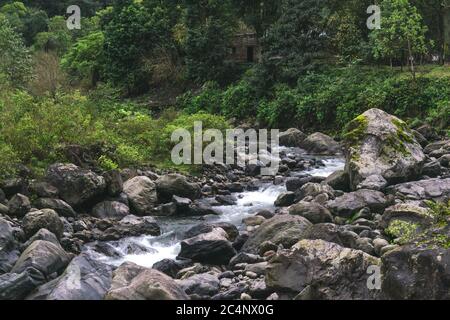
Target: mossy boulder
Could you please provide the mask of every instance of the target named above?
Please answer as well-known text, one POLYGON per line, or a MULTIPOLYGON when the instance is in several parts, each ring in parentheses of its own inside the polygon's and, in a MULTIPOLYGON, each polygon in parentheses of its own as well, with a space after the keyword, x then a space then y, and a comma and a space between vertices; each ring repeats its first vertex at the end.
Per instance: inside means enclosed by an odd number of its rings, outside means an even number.
POLYGON ((417 141, 412 131, 407 127, 406 123, 396 117, 378 109, 370 109, 350 122, 346 129, 344 136, 344 143, 346 151, 346 172, 349 174, 350 186, 352 190, 358 189, 358 185, 364 185, 364 180, 371 176, 378 175, 384 178, 389 184, 393 184, 412 180, 420 175, 425 161, 425 156, 421 146, 417 141))

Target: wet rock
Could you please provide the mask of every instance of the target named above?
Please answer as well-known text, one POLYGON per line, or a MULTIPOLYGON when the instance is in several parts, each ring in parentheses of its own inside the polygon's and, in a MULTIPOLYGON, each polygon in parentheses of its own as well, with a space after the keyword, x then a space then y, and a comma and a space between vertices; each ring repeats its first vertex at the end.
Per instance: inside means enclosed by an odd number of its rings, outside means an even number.
POLYGON ((164 217, 175 216, 177 213, 177 206, 175 203, 171 202, 170 203, 166 203, 158 206, 156 208, 152 209, 151 215, 153 216, 164 217))
POLYGON ((45 281, 37 270, 32 269, 21 273, 7 273, 0 276, 0 300, 17 300, 24 299, 29 292, 30 292, 45 281))
POLYGON ((449 283, 450 275, 450 249, 436 249, 418 248, 414 246, 405 246, 390 251, 382 256, 382 290, 383 298, 398 300, 446 300, 450 299, 449 283))
POLYGON ((32 269, 36 270, 41 276, 43 278, 48 280, 50 275, 54 273, 61 273, 68 264, 70 260, 70 256, 59 246, 47 241, 37 240, 32 243, 21 255, 10 272, 19 274, 25 271, 32 269))
POLYGON ((46 182, 35 182, 30 184, 30 191, 37 195, 38 197, 43 198, 57 198, 59 194, 59 192, 57 188, 46 182))
POLYGON ((80 168, 73 164, 54 164, 49 167, 46 174, 46 181, 58 189, 61 199, 68 203, 71 207, 77 207, 85 205, 89 203, 99 196, 103 195, 106 187, 105 179, 102 177, 89 170, 80 168))
POLYGON ((265 222, 251 235, 242 248, 242 251, 255 254, 259 252, 260 245, 265 241, 270 241, 277 245, 283 245, 286 249, 296 243, 306 235, 308 230, 312 225, 308 220, 300 216, 282 215, 278 215, 270 219, 265 222))
POLYGON ((372 175, 380 175, 387 180, 389 184, 411 180, 419 176, 425 161, 425 156, 420 145, 416 140, 413 133, 408 128, 405 122, 379 109, 370 109, 355 119, 349 125, 345 137, 345 143, 347 148, 346 157, 346 169, 349 174, 351 187, 354 191, 359 184, 372 175))
POLYGON ((3 190, 1 188, 0 191, 0 204, 5 204, 6 202, 6 196, 3 190))
POLYGON ((235 205, 237 201, 237 199, 235 196, 231 195, 219 195, 215 197, 215 201, 216 200, 222 205, 235 205))
POLYGON ((291 128, 286 131, 279 134, 279 143, 281 146, 292 147, 300 147, 306 136, 304 133, 299 130, 295 128, 291 128))
POLYGON ((27 194, 27 182, 25 179, 21 178, 14 178, 12 179, 8 179, 1 181, 1 182, 0 186, 6 197, 6 198, 10 198, 16 194, 19 193, 23 194, 27 194))
POLYGON ((99 239, 104 241, 117 240, 127 237, 133 237, 143 235, 149 235, 156 236, 160 235, 161 230, 153 217, 139 217, 132 215, 128 215, 121 220, 110 227, 100 234, 99 239))
POLYGON ((22 221, 22 226, 26 237, 28 238, 32 236, 41 229, 44 228, 55 234, 58 239, 61 238, 64 230, 64 226, 61 220, 58 215, 54 210, 50 209, 41 209, 43 210, 33 211, 26 214, 22 221))
POLYGON ((301 240, 289 250, 281 250, 270 260, 266 277, 266 284, 269 289, 281 293, 290 291, 294 296, 310 286, 313 291, 309 294, 310 299, 340 299, 344 300, 351 299, 372 299, 376 297, 376 290, 369 290, 367 284, 368 277, 367 270, 372 265, 379 266, 380 260, 358 250, 344 248, 336 244, 320 240, 301 240))
POLYGON ((97 204, 92 210, 92 216, 102 219, 108 218, 117 219, 121 219, 130 214, 129 208, 125 204, 115 201, 104 201, 97 204))
POLYGON ((266 220, 264 217, 260 216, 252 216, 250 217, 245 218, 241 221, 247 226, 258 226, 265 222, 266 220))
POLYGON ((330 137, 322 133, 318 132, 310 135, 301 143, 301 148, 305 149, 308 153, 312 154, 325 155, 335 155, 341 153, 341 148, 339 144, 334 140, 330 137))
POLYGON ((155 207, 158 200, 157 196, 156 187, 155 183, 149 178, 144 176, 138 176, 126 181, 123 186, 123 191, 128 197, 132 212, 138 215, 144 216, 150 214, 152 209, 155 207))
POLYGON ((301 216, 307 219, 314 224, 332 222, 333 218, 331 214, 328 209, 317 203, 300 202, 295 204, 289 208, 289 214, 296 216, 301 216))
POLYGON ((300 189, 296 191, 296 201, 300 201, 308 197, 313 198, 314 198, 321 194, 326 194, 330 199, 334 199, 334 195, 335 193, 333 189, 328 185, 327 184, 313 183, 308 183, 304 185, 300 188, 300 189))
POLYGON ((277 198, 275 202, 275 206, 280 207, 286 207, 291 205, 294 203, 296 196, 294 192, 284 192, 286 193, 281 193, 277 198))
POLYGON ((441 166, 441 165, 439 160, 435 160, 425 164, 422 171, 422 174, 432 178, 438 177, 447 173, 447 169, 441 166))
POLYGON ((75 217, 76 213, 72 207, 64 201, 59 199, 45 198, 40 198, 35 201, 34 201, 33 205, 38 209, 51 209, 57 212, 59 216, 66 217, 75 217))
POLYGON ((266 219, 270 219, 270 218, 274 217, 275 214, 272 212, 268 210, 261 210, 256 213, 256 216, 260 216, 266 219))
POLYGON ((42 228, 27 240, 21 247, 25 249, 29 246, 35 241, 40 240, 47 241, 59 246, 60 244, 58 239, 55 234, 44 228, 42 228))
POLYGON ((250 264, 261 262, 264 260, 259 256, 254 254, 244 253, 246 252, 241 252, 232 258, 229 263, 230 266, 235 266, 235 265, 243 263, 250 264))
POLYGON ((142 267, 128 262, 123 264, 113 272, 113 278, 111 288, 107 293, 105 299, 108 300, 186 300, 189 298, 179 284, 168 276, 156 270, 142 267))
POLYGON ((345 194, 327 203, 327 207, 335 214, 342 217, 347 218, 351 217, 360 210, 366 207, 372 211, 377 213, 381 212, 390 204, 390 200, 386 198, 384 194, 378 191, 362 189, 357 191, 345 194))
POLYGON ((189 239, 183 240, 181 243, 181 250, 179 254, 179 258, 183 258, 190 259, 197 262, 218 265, 226 265, 236 253, 236 252, 228 238, 227 232, 220 228, 214 228, 211 232, 202 234, 189 239))
POLYGON ((430 157, 439 158, 444 155, 450 153, 450 140, 444 140, 429 144, 424 150, 424 152, 430 156, 430 157))
POLYGON ((15 217, 22 218, 31 208, 31 204, 29 198, 19 193, 15 195, 9 200, 7 205, 9 209, 9 213, 10 215, 15 217))
POLYGON ((111 285, 112 271, 111 267, 92 258, 86 254, 82 253, 71 261, 62 275, 49 283, 45 284, 41 286, 26 299, 30 300, 102 300, 111 285))
POLYGON ((430 141, 433 141, 439 139, 439 136, 436 131, 433 127, 427 124, 426 124, 416 128, 416 131, 420 133, 424 138, 430 141))
POLYGON ((152 268, 161 272, 173 278, 176 278, 178 273, 183 269, 188 267, 192 265, 192 262, 189 260, 180 260, 164 259, 152 265, 152 268))
POLYGON ((191 183, 184 176, 177 174, 169 174, 161 177, 156 181, 156 186, 158 197, 161 201, 170 201, 174 195, 177 196, 187 198, 194 200, 199 198, 201 194, 201 189, 197 184, 191 183))

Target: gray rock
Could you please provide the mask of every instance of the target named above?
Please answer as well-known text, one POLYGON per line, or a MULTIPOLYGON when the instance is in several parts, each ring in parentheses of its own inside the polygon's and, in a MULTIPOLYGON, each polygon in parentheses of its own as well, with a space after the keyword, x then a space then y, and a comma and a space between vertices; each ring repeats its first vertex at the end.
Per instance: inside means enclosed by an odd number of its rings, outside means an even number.
POLYGON ((337 190, 346 191, 350 191, 350 184, 348 172, 344 170, 338 170, 326 178, 325 183, 332 187, 333 189, 337 190))
POLYGON ((181 258, 190 259, 197 262, 218 265, 226 265, 236 253, 236 252, 228 238, 227 233, 221 228, 215 228, 210 232, 201 234, 189 239, 183 240, 181 243, 181 250, 178 257, 181 258))
POLYGON ((201 194, 201 190, 198 185, 193 183, 189 183, 187 179, 183 176, 178 174, 170 174, 160 177, 156 182, 156 187, 158 194, 159 199, 162 201, 170 201, 174 195, 177 196, 192 199, 190 200, 198 199, 201 194))
POLYGON ((38 286, 45 282, 45 281, 40 274, 39 271, 31 269, 31 270, 20 273, 7 273, 0 276, 0 300, 17 300, 24 299, 26 295, 38 286))
POLYGON ((92 210, 92 216, 102 219, 108 218, 117 219, 121 219, 130 214, 129 208, 125 204, 115 201, 104 201, 97 204, 92 210))
POLYGON ((55 234, 58 239, 61 239, 64 229, 64 225, 57 213, 51 209, 43 209, 41 210, 33 211, 26 214, 22 221, 22 226, 26 237, 28 238, 32 236, 41 229, 44 228, 55 234))
POLYGON ((115 197, 116 196, 120 195, 121 192, 122 194, 123 188, 123 182, 122 177, 119 171, 117 170, 112 170, 107 172, 103 175, 106 185, 106 190, 109 196, 115 197))
POLYGON ((34 241, 40 240, 47 241, 59 246, 60 244, 58 239, 55 234, 44 228, 42 228, 32 236, 23 244, 22 248, 26 248, 30 246, 34 241))
POLYGON ((155 207, 158 200, 157 196, 156 187, 155 183, 152 180, 145 176, 137 176, 125 182, 123 188, 124 193, 128 196, 131 208, 134 213, 138 215, 149 215, 154 207, 155 207))
POLYGON ((132 215, 128 215, 112 226, 104 231, 100 236, 98 240, 109 241, 114 240, 118 240, 127 237, 134 237, 142 235, 147 235, 158 236, 161 232, 160 228, 153 217, 139 217, 132 215))
POLYGON ((295 128, 291 128, 286 131, 279 134, 279 143, 281 146, 292 147, 301 147, 301 145, 306 136, 304 133, 299 130, 295 128))
POLYGON ((277 197, 277 198, 274 204, 278 207, 286 207, 292 205, 295 201, 296 196, 294 192, 288 192, 290 191, 282 193, 277 197))
POLYGON ((385 208, 389 205, 390 201, 386 198, 384 194, 378 191, 362 189, 357 191, 345 194, 339 197, 334 200, 328 202, 327 206, 333 213, 337 215, 345 218, 349 218, 365 207, 369 208, 373 212, 378 213, 383 212, 384 208, 385 208))
POLYGON ((38 209, 52 209, 57 212, 59 216, 66 217, 75 217, 76 213, 71 206, 64 201, 59 199, 44 198, 40 198, 35 201, 34 201, 33 205, 38 209))
POLYGON ((386 228, 390 225, 393 220, 398 220, 426 225, 432 222, 433 220, 428 211, 428 209, 418 206, 413 203, 401 203, 388 207, 385 211, 380 222, 380 228, 386 228))
POLYGON ((189 298, 179 284, 168 276, 156 270, 142 267, 132 263, 126 262, 113 272, 113 277, 112 284, 110 289, 107 293, 105 299, 108 300, 186 300, 189 298))
POLYGON ((37 240, 32 243, 21 255, 10 272, 19 274, 25 271, 32 269, 36 270, 43 278, 48 280, 50 275, 63 271, 70 261, 70 256, 59 246, 47 241, 37 240))
POLYGON ((333 218, 331 214, 328 209, 317 203, 311 202, 312 203, 306 202, 300 202, 293 205, 289 208, 289 214, 297 216, 301 216, 307 219, 314 224, 332 222, 333 218))
POLYGON ((57 188, 46 182, 35 182, 30 184, 30 190, 34 193, 39 197, 44 198, 57 198, 59 194, 59 192, 57 188))
POLYGON ((450 299, 450 292, 448 288, 450 276, 450 249, 438 249, 418 248, 415 246, 405 246, 389 251, 382 256, 382 290, 383 298, 397 300, 446 300, 450 299))
POLYGON ((307 235, 308 229, 313 225, 308 220, 300 216, 282 215, 278 215, 263 223, 249 238, 245 243, 241 250, 244 252, 258 254, 260 245, 265 241, 269 241, 277 245, 283 245, 286 249, 296 243, 307 235))
POLYGON ((15 195, 9 200, 7 205, 9 209, 9 213, 10 215, 15 217, 22 218, 31 208, 31 204, 29 198, 19 193, 15 195))
POLYGON ((337 299, 343 300, 354 299, 374 299, 377 295, 376 290, 369 290, 367 284, 369 275, 367 271, 370 265, 380 266, 380 260, 361 251, 345 248, 333 243, 326 242, 322 240, 301 240, 289 250, 280 250, 275 257, 270 260, 266 277, 266 284, 269 289, 281 293, 286 292, 295 295, 301 292, 310 285, 313 289, 310 295, 310 299, 326 299, 330 300, 337 299))
POLYGON ((178 280, 177 282, 183 289, 188 295, 195 295, 202 298, 207 298, 212 296, 218 293, 220 288, 220 282, 217 276, 206 273, 198 274, 182 280, 178 280))
POLYGON ((349 174, 350 178, 350 184, 353 190, 362 182, 367 178, 373 175, 380 175, 387 180, 389 184, 411 180, 419 176, 425 161, 425 156, 420 145, 415 139, 414 135, 403 121, 378 109, 370 109, 358 117, 349 124, 345 137, 345 143, 347 148, 346 157, 346 170, 349 174))
POLYGON ((433 199, 438 200, 442 199, 443 200, 450 198, 450 178, 446 179, 430 179, 411 182, 399 184, 389 188, 388 191, 393 194, 398 198, 406 200, 429 200, 433 199))
POLYGON ((73 164, 54 164, 49 167, 46 174, 46 181, 58 189, 61 198, 71 206, 73 207, 77 207, 85 205, 92 201, 97 197, 103 195, 106 187, 105 179, 102 177, 89 170, 80 168, 73 164))
POLYGON ((341 148, 339 144, 334 140, 330 137, 322 133, 318 132, 310 135, 301 142, 301 148, 305 149, 308 153, 322 155, 335 155, 341 153, 341 148))
POLYGON ((381 175, 371 175, 363 180, 361 183, 360 182, 356 188, 357 189, 366 189, 380 191, 384 190, 387 187, 388 183, 381 175))
POLYGON ((4 219, 0 218, 0 274, 5 273, 10 271, 17 260, 19 256, 18 246, 16 241, 14 237, 13 229, 9 223, 4 219))

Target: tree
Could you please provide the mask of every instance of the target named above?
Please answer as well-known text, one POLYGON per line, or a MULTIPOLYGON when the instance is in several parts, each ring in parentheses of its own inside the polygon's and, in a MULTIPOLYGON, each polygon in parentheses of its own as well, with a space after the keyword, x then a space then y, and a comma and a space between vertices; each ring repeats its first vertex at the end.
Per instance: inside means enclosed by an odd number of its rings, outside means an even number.
POLYGON ((280 0, 233 0, 233 4, 236 8, 239 16, 244 22, 248 26, 253 27, 257 34, 259 38, 263 37, 268 28, 279 18, 280 0))
POLYGON ((374 57, 377 59, 384 58, 401 58, 405 51, 408 57, 408 62, 413 77, 415 80, 415 67, 414 63, 415 55, 427 53, 427 45, 425 35, 427 31, 427 27, 423 24, 423 20, 417 9, 410 4, 409 0, 384 0, 381 4, 382 13, 381 24, 381 29, 374 30, 371 36, 374 57))
POLYGON ((237 22, 233 14, 233 8, 230 0, 211 0, 207 1, 189 0, 185 0, 186 12, 185 22, 187 29, 187 35, 185 43, 187 73, 189 78, 199 83, 202 83, 209 80, 223 81, 230 73, 230 65, 226 60, 228 56, 232 37, 237 22))
POLYGON ((329 13, 327 9, 327 0, 282 0, 281 7, 281 16, 272 26, 268 31, 263 43, 263 66, 273 82, 295 82, 299 75, 316 66, 320 59, 324 58, 328 45, 329 37, 326 31, 327 18, 329 13))
POLYGON ((112 12, 103 18, 103 25, 105 41, 104 52, 107 78, 114 84, 123 86, 129 94, 145 92, 148 88, 148 80, 150 76, 141 65, 147 55, 151 55, 153 51, 171 45, 172 36, 171 29, 172 28, 169 10, 157 1, 147 2, 138 2, 131 0, 117 0, 114 4, 112 12))
POLYGON ((14 86, 24 86, 29 80, 31 76, 31 60, 29 52, 25 45, 23 40, 10 24, 8 20, 4 15, 0 14, 0 75, 4 74, 9 82, 14 86))

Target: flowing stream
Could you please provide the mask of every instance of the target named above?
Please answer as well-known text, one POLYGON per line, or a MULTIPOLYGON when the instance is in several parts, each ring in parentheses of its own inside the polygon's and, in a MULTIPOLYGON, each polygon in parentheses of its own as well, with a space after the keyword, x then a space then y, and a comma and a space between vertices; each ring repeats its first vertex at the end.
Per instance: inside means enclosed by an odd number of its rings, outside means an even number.
MULTIPOLYGON (((161 236, 146 236, 126 238, 121 240, 108 243, 113 246, 117 254, 114 258, 106 256, 91 249, 87 249, 95 258, 108 264, 118 266, 127 261, 132 262, 145 267, 152 267, 153 264, 164 259, 175 259, 180 251, 180 242, 184 232, 191 227, 203 222, 226 222, 234 224, 240 229, 244 228, 242 221, 246 217, 251 216, 263 209, 274 210, 275 208, 274 203, 280 193, 285 192, 286 188, 284 184, 279 185, 275 185, 271 183, 264 183, 258 191, 248 191, 234 194, 238 200, 236 205, 213 207, 222 214, 218 215, 202 217, 162 217, 156 219, 161 228, 161 236)), ((338 170, 344 169, 344 161, 342 158, 318 157, 313 157, 321 160, 325 166, 302 172, 319 177, 326 177, 338 170)), ((298 150, 292 149, 289 151, 298 153, 298 150)), ((309 156, 302 154, 302 158, 309 156)))

